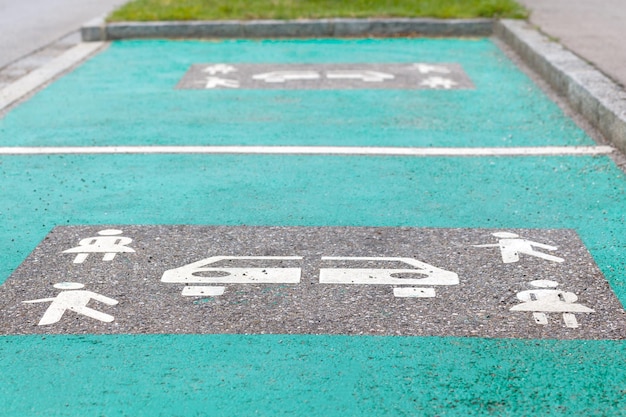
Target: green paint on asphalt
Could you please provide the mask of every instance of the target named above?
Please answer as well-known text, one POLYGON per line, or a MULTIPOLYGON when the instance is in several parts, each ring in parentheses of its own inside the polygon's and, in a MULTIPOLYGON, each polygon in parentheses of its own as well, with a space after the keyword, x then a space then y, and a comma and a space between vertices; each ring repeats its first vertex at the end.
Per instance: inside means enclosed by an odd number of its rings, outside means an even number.
MULTIPOLYGON (((487 40, 388 40, 169 42, 119 42, 0 119, 1 146, 47 145, 252 144, 272 145, 491 146, 570 145, 593 143, 487 40), (207 62, 460 62, 478 89, 471 91, 401 91, 283 92, 177 91, 172 88, 192 63, 207 62)), ((182 335, 104 336, 3 336, 0 342, 1 403, 3 415, 113 416, 270 415, 624 415, 626 344, 622 341, 542 341, 457 338, 248 335, 182 335)), ((573 228, 580 235, 622 303, 626 304, 626 177, 608 157, 441 158, 207 155, 0 156, 0 281, 4 280, 55 225, 96 224, 174 224, 463 227, 502 228, 573 228)))
POLYGON ((148 417, 201 416, 463 416, 485 415, 506 416, 567 416, 624 415, 625 377, 621 366, 607 366, 607 356, 618 365, 626 361, 624 343, 605 341, 536 341, 438 338, 258 335, 254 336, 236 335, 151 335, 147 336, 29 336, 6 338, 0 346, 0 368, 4 382, 0 388, 4 416, 83 416, 87 415, 148 417))
POLYGON ((626 303, 626 265, 621 253, 626 247, 626 183, 624 174, 606 157, 434 158, 307 156, 185 155, 100 155, 96 156, 13 156, 0 158, 0 212, 4 219, 0 243, 4 279, 54 226, 77 224, 157 224, 387 226, 505 228, 571 228, 577 231, 609 280, 622 303, 626 303))
POLYGON ((217 42, 126 41, 117 43, 0 120, 0 135, 7 146, 68 146, 172 144, 195 145, 253 145, 436 146, 524 146, 592 144, 591 140, 579 129, 518 70, 490 40, 372 39, 364 40, 223 41, 217 42), (438 91, 362 90, 340 91, 268 91, 174 90, 175 86, 192 64, 206 62, 240 62, 319 63, 323 62, 460 63, 476 86, 476 90, 438 91))

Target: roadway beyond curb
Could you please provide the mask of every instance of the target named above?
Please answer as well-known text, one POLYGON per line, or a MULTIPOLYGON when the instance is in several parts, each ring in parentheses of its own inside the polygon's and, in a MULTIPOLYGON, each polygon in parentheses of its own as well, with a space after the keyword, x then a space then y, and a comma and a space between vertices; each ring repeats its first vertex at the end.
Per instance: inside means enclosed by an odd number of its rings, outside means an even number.
POLYGON ((525 21, 514 20, 468 19, 443 20, 439 19, 332 19, 283 21, 273 20, 238 21, 198 21, 106 23, 102 17, 86 23, 80 30, 84 42, 129 39, 168 38, 244 38, 289 37, 346 37, 369 36, 446 36, 451 37, 495 35, 512 48, 527 64, 550 84, 578 112, 611 143, 626 154, 626 91, 585 61, 539 32, 525 21))

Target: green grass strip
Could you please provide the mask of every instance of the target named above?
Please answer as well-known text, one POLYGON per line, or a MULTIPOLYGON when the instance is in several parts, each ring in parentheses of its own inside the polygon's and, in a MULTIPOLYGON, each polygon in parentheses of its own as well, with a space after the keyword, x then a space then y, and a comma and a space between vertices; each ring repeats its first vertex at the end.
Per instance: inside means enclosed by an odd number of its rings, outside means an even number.
POLYGON ((352 18, 421 17, 446 18, 525 18, 528 12, 513 0, 133 0, 111 14, 108 21, 157 21, 180 20, 231 20, 328 18, 337 17, 352 18))

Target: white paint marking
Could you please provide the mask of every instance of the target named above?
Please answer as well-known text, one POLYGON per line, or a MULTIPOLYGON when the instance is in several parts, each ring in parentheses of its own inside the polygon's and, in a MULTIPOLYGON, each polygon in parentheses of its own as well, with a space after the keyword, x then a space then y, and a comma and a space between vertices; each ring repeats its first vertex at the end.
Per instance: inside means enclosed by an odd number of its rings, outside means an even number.
POLYGON ((445 270, 411 258, 387 257, 322 257, 322 260, 349 261, 361 261, 396 262, 408 265, 415 269, 410 269, 406 268, 400 269, 370 268, 324 268, 320 269, 320 283, 337 284, 354 284, 377 285, 383 284, 410 285, 457 285, 459 281, 458 275, 453 272, 445 270), (411 276, 416 278, 403 278, 403 276, 411 276))
MULTIPOLYGON (((554 251, 558 249, 557 247, 528 240, 521 238, 515 233, 503 232, 492 233, 492 235, 499 238, 498 244, 493 244, 471 245, 478 248, 488 247, 496 247, 500 249, 503 263, 517 263, 520 259, 520 254, 523 254, 559 263, 565 262, 563 258, 543 253, 535 250, 534 247, 554 251)), ((532 281, 544 283, 549 281, 542 280, 532 281)))
POLYGON ((578 298, 576 294, 571 292, 555 289, 555 281, 547 280, 534 280, 530 284, 538 289, 522 291, 517 294, 517 298, 524 303, 513 306, 509 311, 522 311, 533 312, 534 321, 538 324, 547 326, 548 322, 546 312, 558 312, 563 313, 563 320, 567 328, 578 328, 579 326, 576 318, 573 313, 592 313, 596 311, 581 304, 577 304, 578 298))
POLYGON ((211 75, 224 74, 228 74, 232 72, 236 72, 237 70, 234 66, 226 64, 214 64, 216 65, 211 65, 206 67, 203 71, 211 75))
POLYGON ((239 88, 240 84, 238 80, 226 79, 221 78, 212 76, 206 77, 205 85, 205 89, 213 89, 218 87, 233 88, 239 88))
POLYGON ((435 65, 420 63, 416 63, 411 67, 417 69, 420 73, 425 74, 431 73, 432 72, 445 74, 449 74, 451 71, 450 69, 444 66, 439 65, 435 65))
POLYGON ((182 295, 185 296, 197 297, 200 296, 219 296, 224 294, 225 287, 211 286, 187 286, 183 288, 182 295))
POLYGON ((89 42, 87 43, 81 43, 70 49, 58 57, 46 64, 14 82, 0 91, 0 110, 4 109, 23 97, 45 84, 83 60, 101 48, 105 44, 102 42, 89 42))
POLYGON ((524 302, 515 306, 510 309, 512 311, 550 312, 564 312, 573 313, 577 312, 590 313, 594 312, 594 310, 583 305, 575 303, 579 299, 574 293, 553 289, 537 289, 533 290, 522 291, 516 295, 519 300, 524 302))
POLYGON ((563 319, 566 326, 566 327, 571 328, 578 328, 579 326, 575 315, 571 313, 563 313, 563 319))
POLYGON ((114 259, 117 253, 134 253, 135 249, 125 246, 133 242, 131 238, 119 236, 124 231, 113 229, 107 229, 97 233, 101 236, 85 238, 79 241, 79 246, 63 251, 63 253, 77 253, 73 263, 78 264, 83 263, 87 258, 90 253, 103 253, 103 261, 111 262, 114 259))
POLYGON ((425 288, 403 287, 394 288, 394 296, 397 297, 425 298, 432 298, 436 296, 434 288, 425 288))
POLYGON ((89 254, 87 253, 78 253, 75 258, 73 262, 73 263, 77 264, 81 264, 88 258, 89 254))
POLYGON ((614 148, 609 146, 556 146, 534 147, 488 147, 476 148, 468 147, 464 148, 430 147, 423 148, 415 147, 344 147, 322 146, 105 146, 101 147, 0 147, 0 155, 10 155, 97 154, 236 154, 301 155, 353 155, 376 156, 450 157, 511 156, 554 156, 577 155, 605 155, 614 152, 614 148))
POLYGON ((365 82, 382 82, 386 80, 390 80, 395 78, 393 74, 384 73, 376 71, 366 70, 333 70, 326 73, 328 79, 354 79, 361 80, 365 82))
POLYGON ((287 81, 304 80, 315 80, 320 79, 320 75, 317 71, 303 70, 295 70, 291 71, 276 71, 254 75, 251 77, 255 80, 265 81, 267 83, 283 83, 287 81))
POLYGON ((107 305, 113 306, 118 304, 117 300, 96 293, 91 291, 81 290, 85 285, 78 283, 58 283, 53 286, 59 289, 64 289, 56 297, 24 301, 22 302, 29 304, 48 302, 52 302, 37 325, 41 326, 53 324, 59 322, 66 311, 69 310, 103 322, 110 322, 114 321, 114 317, 86 306, 92 300, 98 301, 107 305))
POLYGON ((165 271, 160 281, 171 283, 249 283, 255 284, 260 283, 300 283, 301 269, 297 268, 248 267, 221 267, 213 265, 221 261, 252 260, 268 260, 272 261, 291 260, 301 260, 303 257, 293 256, 214 256, 183 266, 165 271))
POLYGON ((536 323, 542 325, 546 325, 548 324, 547 315, 544 313, 538 312, 534 312, 533 315, 533 317, 536 323))
POLYGON ((434 77, 430 77, 420 83, 422 85, 434 89, 442 88, 445 89, 450 89, 459 83, 447 78, 439 77, 434 77))

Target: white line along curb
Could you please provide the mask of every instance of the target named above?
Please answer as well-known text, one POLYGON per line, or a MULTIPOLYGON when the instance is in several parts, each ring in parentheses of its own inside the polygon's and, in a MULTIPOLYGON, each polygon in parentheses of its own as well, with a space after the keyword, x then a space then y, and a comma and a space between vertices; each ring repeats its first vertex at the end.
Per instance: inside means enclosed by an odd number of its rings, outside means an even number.
POLYGON ((353 155, 436 157, 443 156, 551 156, 574 155, 605 155, 613 152, 615 148, 608 146, 554 146, 534 147, 450 148, 443 147, 433 148, 387 147, 336 147, 314 146, 106 146, 102 147, 0 147, 0 155, 40 155, 63 154, 252 154, 283 155, 287 154, 298 155, 353 155))
POLYGON ((82 61, 102 47, 105 42, 92 42, 88 43, 81 43, 75 46, 43 66, 31 72, 25 76, 14 82, 0 91, 0 111, 1 111, 36 89, 49 82, 78 63, 82 61))

